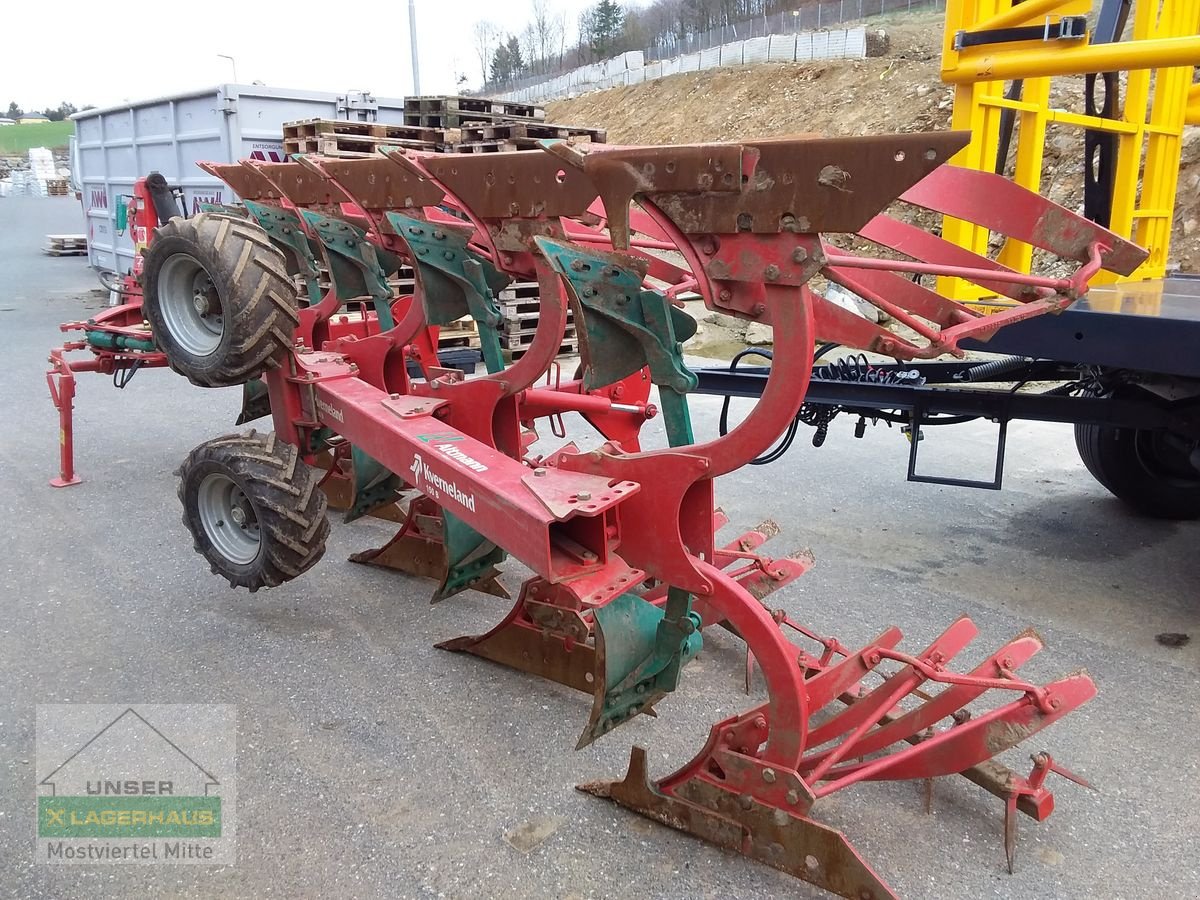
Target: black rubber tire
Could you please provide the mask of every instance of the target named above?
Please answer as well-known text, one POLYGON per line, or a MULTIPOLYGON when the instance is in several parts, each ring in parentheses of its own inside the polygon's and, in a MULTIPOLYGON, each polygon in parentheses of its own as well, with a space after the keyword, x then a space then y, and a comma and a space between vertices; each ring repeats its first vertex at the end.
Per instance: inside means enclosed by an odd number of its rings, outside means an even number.
POLYGON ((238 386, 281 364, 290 350, 299 319, 296 289, 281 251, 272 244, 265 231, 252 222, 221 214, 203 213, 188 219, 176 218, 157 229, 146 253, 143 275, 143 315, 150 324, 156 344, 166 356, 170 367, 200 387, 238 386), (173 331, 162 310, 163 302, 160 292, 167 289, 161 276, 170 259, 181 255, 189 257, 204 270, 219 301, 222 332, 216 346, 205 354, 189 349, 173 331))
POLYGON ((296 447, 276 438, 275 433, 259 434, 252 431, 248 434, 230 434, 206 442, 193 449, 176 474, 180 477, 178 495, 183 507, 183 523, 192 534, 195 550, 207 559, 213 572, 226 579, 233 588, 242 587, 254 592, 263 587, 275 587, 306 572, 323 556, 329 529, 326 494, 320 489, 318 473, 303 461, 296 447), (242 562, 229 558, 216 546, 205 527, 199 507, 201 487, 209 476, 215 474, 233 482, 253 508, 260 546, 252 561, 242 562))
POLYGON ((1118 498, 1140 513, 1154 518, 1180 520, 1200 518, 1200 473, 1191 468, 1185 459, 1171 459, 1161 443, 1161 436, 1148 431, 1087 424, 1075 424, 1076 445, 1083 464, 1097 481, 1118 498))

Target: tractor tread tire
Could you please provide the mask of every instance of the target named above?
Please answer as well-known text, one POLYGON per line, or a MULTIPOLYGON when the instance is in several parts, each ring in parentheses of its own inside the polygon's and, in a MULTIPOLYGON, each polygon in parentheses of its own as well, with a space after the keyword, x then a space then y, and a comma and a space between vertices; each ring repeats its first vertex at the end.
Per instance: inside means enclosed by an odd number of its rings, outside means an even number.
POLYGON ((208 560, 212 572, 226 579, 233 588, 246 588, 252 593, 263 587, 276 587, 303 574, 322 558, 330 530, 325 493, 320 489, 318 473, 303 461, 297 448, 277 438, 274 433, 260 434, 252 431, 248 434, 232 434, 212 439, 195 448, 180 467, 178 495, 183 507, 183 523, 192 535, 195 550, 208 560), (257 557, 249 564, 238 564, 221 555, 206 534, 196 507, 200 483, 212 472, 220 472, 234 481, 254 506, 262 543, 257 557))
POLYGON ((221 213, 202 213, 190 218, 175 218, 157 229, 145 255, 143 313, 150 325, 156 343, 172 369, 200 387, 238 386, 281 364, 289 352, 299 320, 296 289, 282 252, 273 244, 265 231, 250 221, 221 213), (224 331, 217 349, 207 356, 197 356, 185 350, 172 338, 158 304, 159 276, 166 261, 181 252, 190 255, 205 268, 222 302, 224 331))
POLYGON ((1136 443, 1138 433, 1135 429, 1080 423, 1074 426, 1076 446, 1084 466, 1095 479, 1113 495, 1141 514, 1158 519, 1185 520, 1200 518, 1200 472, 1193 482, 1179 479, 1169 480, 1148 470, 1139 458, 1136 443))

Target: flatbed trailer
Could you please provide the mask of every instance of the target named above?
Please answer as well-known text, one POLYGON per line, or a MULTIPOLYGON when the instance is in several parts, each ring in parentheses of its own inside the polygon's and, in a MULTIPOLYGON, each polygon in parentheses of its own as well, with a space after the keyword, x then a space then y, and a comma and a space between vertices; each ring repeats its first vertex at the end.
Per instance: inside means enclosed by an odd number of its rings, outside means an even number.
MULTIPOLYGON (((777 460, 793 441, 801 423, 814 427, 813 442, 819 447, 835 415, 856 416, 855 434, 861 438, 869 421, 901 425, 909 434, 907 476, 909 481, 1000 490, 1002 486, 1008 422, 1024 420, 1073 424, 1080 456, 1093 476, 1119 498, 1145 514, 1170 518, 1200 518, 1200 350, 1200 278, 1176 277, 1096 287, 1061 313, 1018 322, 1000 331, 989 342, 963 342, 971 350, 1004 354, 996 358, 919 363, 871 362, 863 355, 833 365, 823 359, 815 367, 804 407, 779 444, 760 458, 759 463, 777 460), (965 479, 918 472, 922 428, 953 425, 980 419, 999 425, 994 473, 990 480, 965 479)), ((746 357, 770 357, 770 351, 747 349, 726 366, 697 369, 699 393, 752 399, 761 395, 770 366, 741 364, 746 357)), ((721 430, 728 428, 728 401, 721 430)))

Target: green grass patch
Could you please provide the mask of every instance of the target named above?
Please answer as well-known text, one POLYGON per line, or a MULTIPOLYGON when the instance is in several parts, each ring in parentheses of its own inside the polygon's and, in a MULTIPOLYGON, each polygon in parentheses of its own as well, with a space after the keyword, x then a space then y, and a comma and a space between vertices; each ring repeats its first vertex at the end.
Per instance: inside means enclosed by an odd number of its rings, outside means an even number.
POLYGON ((0 155, 16 155, 26 153, 29 149, 39 147, 54 148, 67 146, 69 137, 74 131, 74 123, 70 121, 53 122, 0 126, 0 155))

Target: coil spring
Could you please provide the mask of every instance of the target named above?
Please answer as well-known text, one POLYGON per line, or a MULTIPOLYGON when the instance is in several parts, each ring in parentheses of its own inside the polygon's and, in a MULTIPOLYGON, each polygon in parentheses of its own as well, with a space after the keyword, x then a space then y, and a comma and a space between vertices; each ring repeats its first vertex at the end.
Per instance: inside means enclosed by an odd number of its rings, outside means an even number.
POLYGON ((865 355, 860 353, 851 355, 822 365, 813 371, 813 376, 825 380, 864 382, 880 384, 894 384, 912 380, 902 377, 898 372, 872 365, 865 355))

